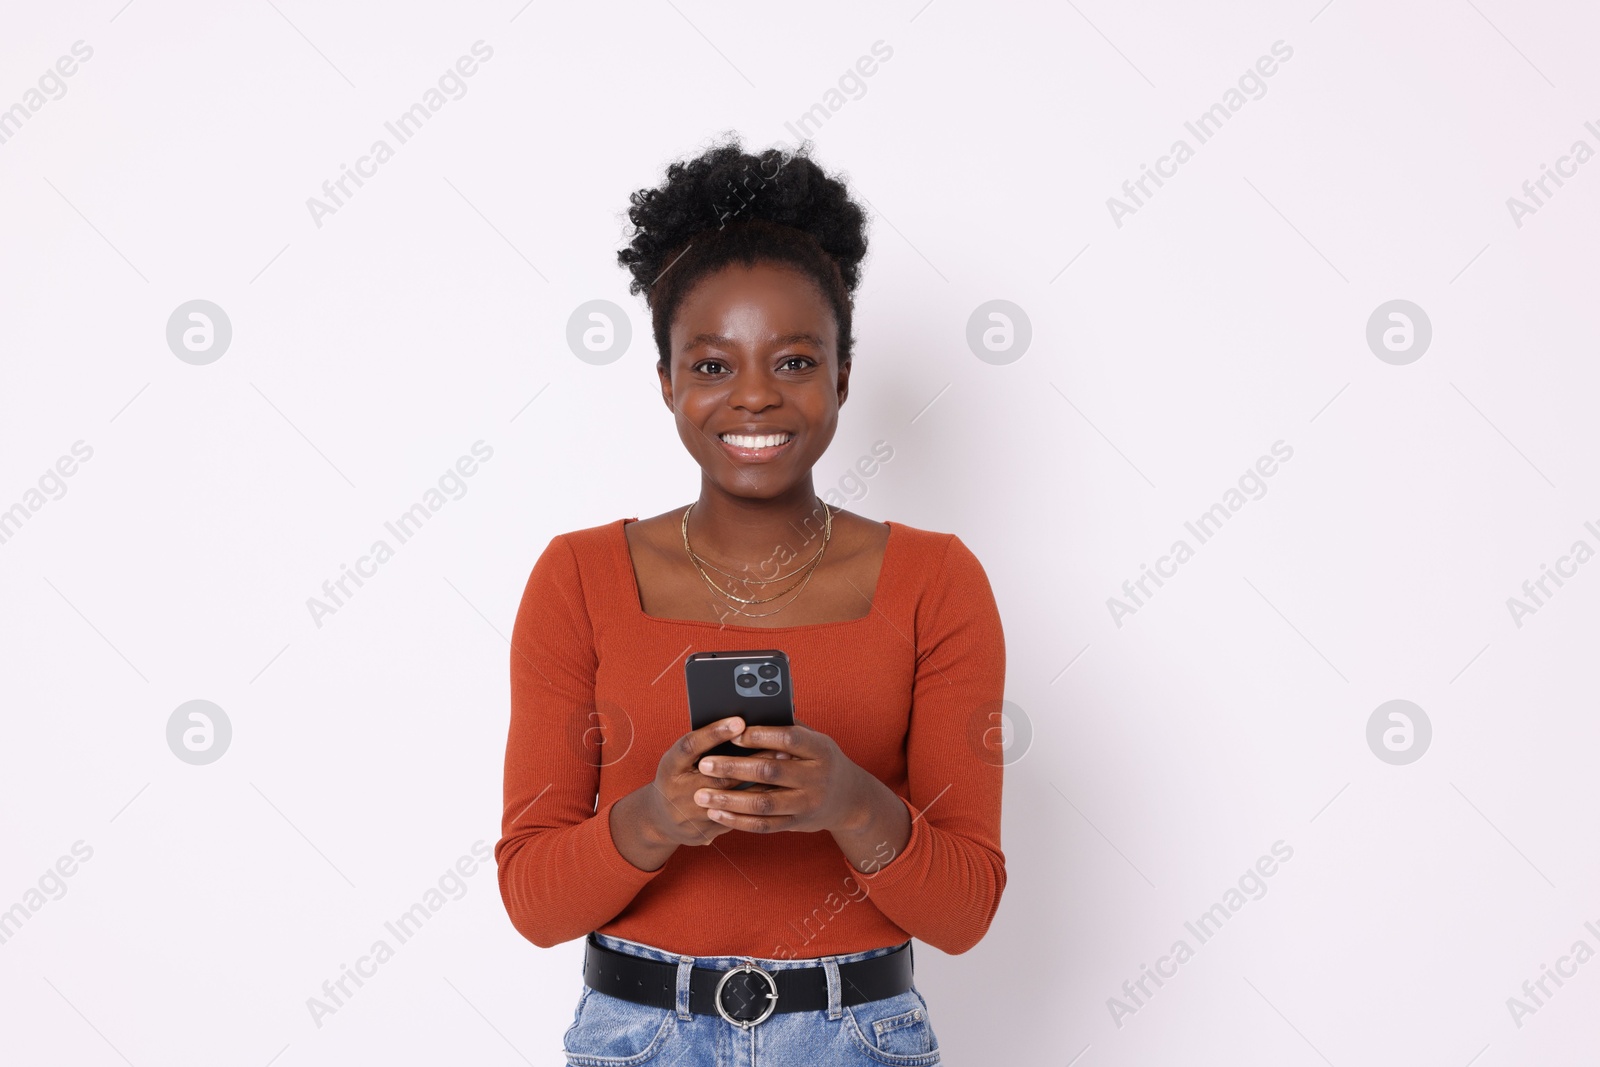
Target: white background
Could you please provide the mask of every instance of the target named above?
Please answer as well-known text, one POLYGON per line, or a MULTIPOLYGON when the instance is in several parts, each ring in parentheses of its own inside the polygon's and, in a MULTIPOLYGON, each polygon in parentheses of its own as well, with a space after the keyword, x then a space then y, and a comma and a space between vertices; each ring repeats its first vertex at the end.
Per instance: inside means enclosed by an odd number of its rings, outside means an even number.
POLYGON ((845 174, 873 211, 851 398, 816 485, 829 488, 879 439, 895 449, 854 510, 962 536, 987 567, 1008 633, 1008 696, 1032 722, 1033 743, 1007 771, 1004 839, 1010 881, 990 935, 960 958, 919 945, 918 972, 948 1064, 1575 1065, 1595 1056, 1600 961, 1586 964, 1518 1027, 1505 1001, 1600 923, 1594 660, 1600 563, 1591 561, 1517 627, 1505 602, 1600 522, 1593 412, 1599 161, 1591 161, 1517 227, 1505 202, 1600 121, 1595 12, 1575 3, 989 4, 480 4, 110 3, 12 6, 0 38, 0 107, 11 107, 80 39, 94 54, 0 149, 0 509, 15 505, 77 440, 94 454, 0 549, 4 738, 0 748, 0 909, 16 904, 81 839, 94 853, 0 950, 0 1059, 29 1064, 555 1063, 580 987, 581 941, 541 952, 510 928, 488 865, 320 1028, 306 1005, 458 859, 498 836, 510 625, 531 564, 553 534, 687 503, 699 484, 657 394, 647 316, 616 263, 627 195, 728 129, 764 149, 881 39, 894 54, 815 134, 817 161, 845 174), (494 457, 320 628, 305 605, 479 439, 494 457), (480 38, 494 55, 343 207, 316 226, 306 205, 480 38), (1106 604, 1280 439, 1294 457, 1121 627, 1106 604), (1115 1022, 1107 1001, 1160 956, 1279 839, 1294 855, 1137 1013, 1115 1022), (597 298, 628 309, 633 346, 611 365, 580 362, 564 340, 572 309, 597 298), (216 701, 234 727, 223 759, 191 767, 167 749, 167 718, 188 699, 216 701), (234 340, 216 363, 192 367, 166 347, 168 315, 197 297, 226 310, 234 340), (1367 748, 1367 717, 1388 699, 1416 701, 1434 727, 1423 758, 1393 767, 1367 748), (1364 339, 1373 309, 1398 297, 1426 310, 1434 340, 1410 365, 1380 362, 1364 339), (964 339, 969 314, 992 298, 1024 308, 1034 340, 1014 363, 981 362, 964 339), (1280 39, 1294 56, 1203 146, 1183 130, 1280 39), (1183 136, 1196 153, 1137 213, 1114 223, 1105 201, 1183 136))

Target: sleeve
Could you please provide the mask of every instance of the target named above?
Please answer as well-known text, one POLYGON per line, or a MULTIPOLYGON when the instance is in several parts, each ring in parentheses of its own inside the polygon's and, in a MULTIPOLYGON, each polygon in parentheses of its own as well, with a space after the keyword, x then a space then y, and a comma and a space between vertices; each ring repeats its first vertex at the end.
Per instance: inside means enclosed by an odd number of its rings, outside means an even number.
POLYGON ((658 872, 637 869, 617 850, 610 831, 610 811, 616 800, 597 811, 600 763, 595 694, 596 653, 576 556, 565 534, 554 538, 534 565, 517 613, 510 645, 511 711, 505 759, 502 835, 495 849, 501 895, 514 928, 537 946, 547 948, 587 934, 618 914, 658 872))
POLYGON ((917 665, 907 743, 908 797, 902 797, 913 820, 906 848, 864 879, 871 900, 887 918, 915 937, 949 954, 965 953, 981 940, 995 915, 1007 879, 1000 839, 1004 751, 999 744, 1005 668, 1004 636, 996 602, 982 566, 965 544, 952 534, 939 573, 916 612, 917 665))

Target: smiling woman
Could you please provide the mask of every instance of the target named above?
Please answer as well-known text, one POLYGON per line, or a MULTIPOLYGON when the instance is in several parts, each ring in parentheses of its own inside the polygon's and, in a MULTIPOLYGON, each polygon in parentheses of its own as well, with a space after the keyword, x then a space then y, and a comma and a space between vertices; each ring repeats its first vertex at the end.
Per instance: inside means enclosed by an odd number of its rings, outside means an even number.
POLYGON ((826 175, 805 153, 746 155, 735 141, 668 168, 664 185, 632 195, 633 239, 618 255, 651 308, 661 399, 702 476, 694 502, 646 519, 628 518, 555 536, 535 563, 514 622, 502 837, 496 848, 501 893, 514 927, 541 948, 586 935, 584 988, 563 1043, 569 1064, 708 1063, 744 1031, 752 1065, 939 1064, 940 1050, 912 970, 911 938, 960 954, 985 936, 1006 883, 1000 828, 1003 753, 990 723, 1002 704, 1005 658, 1001 620, 983 567, 957 536, 854 515, 817 497, 811 470, 833 440, 852 371, 852 303, 866 249, 865 216, 840 179, 826 175), (690 650, 744 652, 780 648, 792 664, 795 715, 792 726, 747 725, 735 715, 690 731, 686 691, 665 681, 690 650), (832 904, 865 877, 871 889, 853 909, 832 904), (754 173, 740 211, 730 219, 728 192, 754 173), (795 915, 805 923, 804 958, 795 957, 795 915), (750 755, 706 755, 731 740, 750 755))

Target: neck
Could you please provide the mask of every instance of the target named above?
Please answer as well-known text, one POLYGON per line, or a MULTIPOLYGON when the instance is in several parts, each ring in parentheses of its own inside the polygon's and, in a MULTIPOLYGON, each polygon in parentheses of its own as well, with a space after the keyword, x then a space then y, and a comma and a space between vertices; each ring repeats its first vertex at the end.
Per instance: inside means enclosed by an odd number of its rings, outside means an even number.
POLYGON ((705 484, 688 517, 688 538, 695 553, 736 574, 746 567, 754 579, 773 576, 798 557, 808 556, 821 546, 827 520, 822 503, 808 478, 783 495, 769 499, 738 498, 705 484))

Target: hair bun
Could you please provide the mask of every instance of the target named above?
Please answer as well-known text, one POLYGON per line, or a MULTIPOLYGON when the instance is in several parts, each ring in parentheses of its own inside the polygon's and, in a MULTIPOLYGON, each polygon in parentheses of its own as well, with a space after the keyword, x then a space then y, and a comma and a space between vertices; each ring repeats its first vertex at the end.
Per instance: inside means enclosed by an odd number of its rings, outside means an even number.
POLYGON ((720 230, 732 223, 760 219, 792 227, 810 236, 837 264, 847 290, 853 293, 859 284, 861 264, 867 251, 864 211, 851 199, 845 181, 828 175, 810 157, 811 141, 790 153, 774 147, 757 154, 745 153, 736 134, 689 161, 671 162, 660 187, 633 192, 627 214, 634 228, 630 244, 618 253, 618 261, 633 274, 629 292, 646 294, 677 253, 706 230, 720 230))

